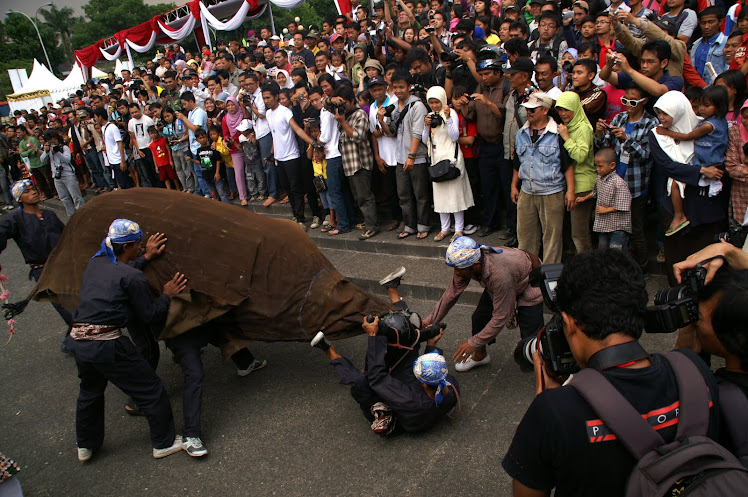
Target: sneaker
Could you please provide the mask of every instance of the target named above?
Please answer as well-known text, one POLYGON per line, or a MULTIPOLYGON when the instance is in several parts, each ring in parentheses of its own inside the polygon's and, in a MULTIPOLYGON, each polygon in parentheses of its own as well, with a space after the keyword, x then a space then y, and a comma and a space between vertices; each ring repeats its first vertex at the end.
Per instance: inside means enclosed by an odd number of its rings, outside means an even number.
POLYGON ((190 456, 195 457, 200 457, 205 455, 208 453, 207 449, 199 437, 182 437, 181 442, 181 448, 185 450, 190 456))
POLYGON ((78 447, 77 449, 77 453, 78 459, 80 462, 84 462, 89 460, 92 456, 93 454, 93 450, 89 448, 84 448, 78 447))
POLYGON ((248 375, 253 371, 261 369, 265 367, 268 361, 264 360, 254 359, 252 363, 245 369, 241 369, 237 368, 237 372, 238 376, 243 377, 248 375))
POLYGON ((311 346, 319 349, 325 351, 329 350, 331 346, 330 342, 326 338, 323 332, 319 331, 315 336, 310 343, 311 346))
POLYGON ((479 366, 485 365, 489 364, 491 359, 489 355, 488 355, 483 359, 479 361, 474 361, 472 354, 467 360, 461 363, 455 363, 455 370, 459 372, 464 372, 479 366))
POLYGON ((381 280, 378 283, 386 288, 396 288, 400 285, 401 279, 406 272, 406 267, 401 266, 381 280))
POLYGON ((481 237, 485 237, 490 235, 494 232, 493 231, 490 227, 485 227, 480 231, 479 236, 481 237))
POLYGON ((172 446, 164 448, 159 449, 155 448, 153 450, 153 457, 157 459, 163 458, 183 450, 182 441, 181 435, 177 435, 172 446))
POLYGON ((207 194, 203 196, 205 197, 204 198, 210 199, 211 197, 211 195, 207 194))
POLYGON ((464 235, 471 235, 478 231, 479 227, 471 224, 465 225, 463 231, 464 235))
POLYGON ((306 222, 298 222, 298 225, 303 229, 301 230, 307 231, 308 229, 308 228, 305 223, 306 222))
POLYGON ((308 227, 312 229, 318 229, 321 224, 320 218, 318 216, 314 216, 311 225, 308 227))

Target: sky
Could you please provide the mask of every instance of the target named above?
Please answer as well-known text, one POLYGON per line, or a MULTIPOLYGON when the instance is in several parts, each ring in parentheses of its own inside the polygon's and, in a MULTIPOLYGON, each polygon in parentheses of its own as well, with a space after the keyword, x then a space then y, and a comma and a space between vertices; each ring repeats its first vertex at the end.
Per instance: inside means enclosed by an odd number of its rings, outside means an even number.
MULTIPOLYGON (((0 0, 0 18, 4 19, 8 9, 22 12, 32 17, 38 8, 51 0, 0 0)), ((88 0, 52 0, 59 8, 68 6, 74 9, 76 15, 82 15, 83 11, 82 6, 88 2, 88 0)), ((168 0, 144 0, 146 4, 168 3, 168 0)), ((180 5, 187 2, 184 0, 173 0, 175 4, 180 5)))

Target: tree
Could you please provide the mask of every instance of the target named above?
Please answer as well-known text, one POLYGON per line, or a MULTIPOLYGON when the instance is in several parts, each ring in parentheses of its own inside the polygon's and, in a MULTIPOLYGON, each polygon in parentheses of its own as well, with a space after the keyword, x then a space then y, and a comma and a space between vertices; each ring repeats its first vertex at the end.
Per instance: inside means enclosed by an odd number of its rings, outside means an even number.
POLYGON ((74 55, 71 43, 72 27, 77 24, 78 19, 74 15, 73 9, 69 7, 65 7, 58 9, 56 5, 52 4, 48 10, 41 10, 41 13, 47 25, 55 31, 58 35, 67 60, 74 61, 74 55))
MULTIPOLYGON (((26 17, 20 14, 12 13, 6 17, 5 21, 0 27, 0 61, 21 60, 30 62, 35 58, 46 65, 46 63, 40 42, 33 25, 26 17)), ((45 47, 48 53, 53 73, 60 64, 67 62, 64 52, 56 42, 57 38, 53 29, 44 23, 37 23, 42 38, 45 42, 45 47)))

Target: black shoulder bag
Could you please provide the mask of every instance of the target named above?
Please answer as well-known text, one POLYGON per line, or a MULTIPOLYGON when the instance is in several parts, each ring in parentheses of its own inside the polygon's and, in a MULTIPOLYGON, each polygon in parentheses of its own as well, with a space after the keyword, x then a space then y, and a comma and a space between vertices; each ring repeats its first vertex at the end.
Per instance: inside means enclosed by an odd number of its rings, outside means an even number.
POLYGON ((454 180, 460 176, 460 170, 456 167, 457 157, 458 159, 459 142, 455 142, 455 152, 453 161, 445 159, 433 164, 428 167, 429 175, 432 182, 444 182, 454 180))

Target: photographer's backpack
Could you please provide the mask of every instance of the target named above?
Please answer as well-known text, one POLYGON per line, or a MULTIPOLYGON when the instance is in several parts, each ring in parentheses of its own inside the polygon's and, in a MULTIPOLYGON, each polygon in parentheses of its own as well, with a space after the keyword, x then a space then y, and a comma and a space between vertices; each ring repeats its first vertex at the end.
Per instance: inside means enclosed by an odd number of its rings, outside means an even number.
POLYGON ((733 451, 738 459, 744 466, 748 467, 748 422, 745 417, 748 412, 748 399, 742 389, 733 383, 718 378, 718 382, 720 403, 720 410, 722 418, 725 422, 728 433, 733 446, 733 451))
POLYGON ((676 437, 673 442, 667 443, 604 376, 596 370, 587 367, 575 375, 570 383, 595 411, 623 445, 638 461, 627 481, 626 497, 704 496, 715 497, 741 496, 748 494, 748 470, 728 450, 706 436, 709 422, 709 398, 706 384, 696 365, 685 355, 672 351, 664 355, 673 369, 677 380, 680 405, 676 437))

